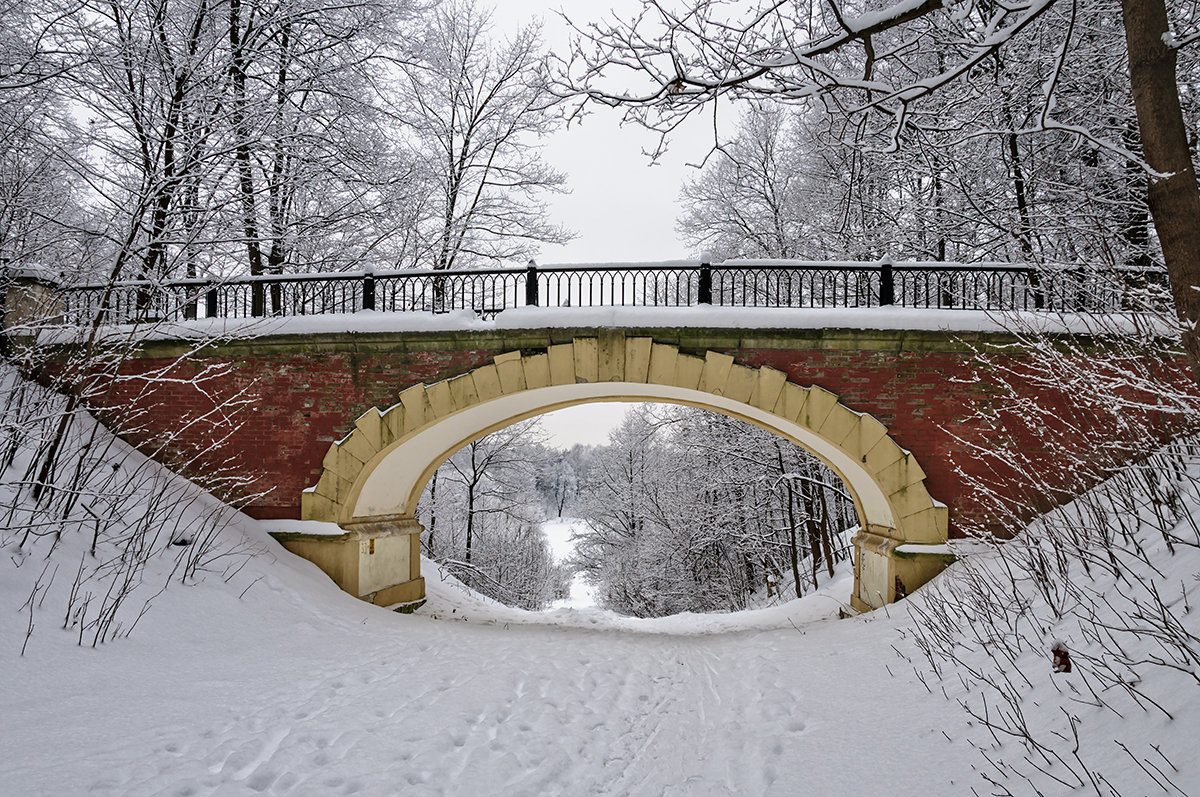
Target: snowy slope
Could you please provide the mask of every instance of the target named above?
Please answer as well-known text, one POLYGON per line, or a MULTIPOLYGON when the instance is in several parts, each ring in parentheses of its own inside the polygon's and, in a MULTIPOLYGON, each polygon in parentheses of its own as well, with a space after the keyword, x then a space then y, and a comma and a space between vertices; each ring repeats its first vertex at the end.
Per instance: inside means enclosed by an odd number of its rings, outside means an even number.
MULTIPOLYGON (((911 765, 936 738, 935 728, 959 722, 953 706, 927 697, 919 685, 887 676, 889 624, 869 620, 715 635, 652 634, 498 623, 496 614, 453 623, 481 602, 463 598, 464 611, 445 615, 438 588, 432 589, 434 616, 402 616, 368 606, 340 593, 309 566, 281 558, 251 562, 263 579, 242 598, 219 582, 163 593, 134 637, 96 650, 75 648, 68 634, 52 631, 35 637, 24 660, 8 644, 1 653, 5 678, 0 779, 11 794, 211 794, 294 793, 433 794, 877 794, 898 782, 915 791, 925 776, 911 765), (873 728, 896 720, 887 713, 917 701, 926 707, 904 739, 877 750, 873 728), (853 787, 845 762, 872 760, 853 787)), ((957 793, 947 777, 927 794, 957 793)), ((13 640, 13 622, 7 622, 4 640, 13 640)))
MULTIPOLYGON (((759 612, 635 621, 588 609, 529 615, 471 595, 426 562, 430 601, 417 615, 402 615, 366 605, 340 592, 318 570, 275 547, 258 523, 238 515, 224 532, 230 544, 260 550, 231 578, 215 570, 160 594, 131 637, 94 648, 79 647, 49 605, 32 615, 38 626, 24 657, 19 655, 28 615, 20 610, 36 572, 10 566, 10 544, 0 585, 0 746, 0 792, 15 795, 449 794, 454 795, 626 794, 665 795, 958 795, 996 791, 978 773, 991 771, 979 752, 987 733, 957 705, 970 689, 951 667, 940 678, 913 669, 923 661, 913 620, 902 606, 849 620, 830 620, 848 586, 759 612)), ((1156 744, 1179 771, 1169 772, 1178 790, 1153 786, 1129 760, 1103 761, 1118 794, 1199 793, 1200 690, 1183 674, 1168 683, 1172 719, 1151 711, 1128 711, 1120 719, 1080 698, 1087 686, 1050 672, 1045 650, 1030 650, 1020 666, 1033 682, 1025 706, 1031 722, 1058 732, 1063 705, 1082 718, 1084 729, 1106 745, 1114 738, 1156 744)), ((1180 545, 1164 573, 1197 603, 1198 551, 1180 545)), ((972 569, 1003 570, 994 557, 951 568, 938 584, 969 585, 972 569)), ((1019 745, 1001 739, 992 753, 1017 762, 1019 745)), ((1102 789, 1069 789, 1051 780, 1042 793, 1111 793, 1102 789)), ((1034 793, 1017 777, 1008 784, 1014 794, 1034 793)), ((1184 615, 1196 632, 1196 612, 1184 615)))

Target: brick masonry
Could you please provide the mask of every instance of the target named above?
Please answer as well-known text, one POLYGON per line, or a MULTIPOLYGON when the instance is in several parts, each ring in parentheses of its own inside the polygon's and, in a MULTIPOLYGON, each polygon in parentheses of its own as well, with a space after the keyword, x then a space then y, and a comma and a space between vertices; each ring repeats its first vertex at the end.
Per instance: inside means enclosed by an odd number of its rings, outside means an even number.
MULTIPOLYGON (((123 365, 123 376, 106 400, 109 416, 123 415, 124 437, 209 485, 215 473, 236 474, 241 495, 256 494, 245 511, 260 518, 298 518, 301 491, 317 482, 328 446, 351 430, 355 419, 370 407, 388 408, 404 388, 457 376, 491 362, 493 355, 515 350, 534 351, 578 337, 595 337, 597 329, 526 330, 279 336, 231 342, 193 352, 179 342, 151 342, 123 365)), ((1010 342, 998 335, 838 330, 628 329, 626 336, 645 336, 692 353, 722 350, 749 367, 775 367, 801 386, 817 385, 838 395, 848 408, 876 416, 925 469, 929 494, 950 506, 951 535, 976 522, 995 526, 994 500, 980 500, 972 483, 987 482, 1001 497, 1032 512, 1060 500, 1046 496, 1044 482, 1068 490, 1088 457, 1087 438, 1072 450, 1064 450, 1062 438, 1049 439, 1031 424, 1013 423, 1001 440, 982 426, 975 412, 991 407, 1002 396, 1001 381, 979 365, 975 347, 1010 342), (992 451, 1011 445, 1037 464, 1040 473, 1006 467, 1004 459, 978 456, 976 445, 992 451)), ((1121 434, 1088 414, 1084 404, 1062 391, 1030 387, 1020 399, 1097 435, 1121 434)), ((1021 355, 1007 355, 1006 367, 1022 368, 1021 355)), ((1189 384, 1182 364, 1172 364, 1184 384, 1189 384)))

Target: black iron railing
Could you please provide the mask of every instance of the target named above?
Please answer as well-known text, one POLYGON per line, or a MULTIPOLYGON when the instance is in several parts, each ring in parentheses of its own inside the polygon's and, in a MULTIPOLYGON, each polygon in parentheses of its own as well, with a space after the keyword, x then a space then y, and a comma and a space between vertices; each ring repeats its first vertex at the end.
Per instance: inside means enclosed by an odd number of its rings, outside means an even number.
POLYGON ((1049 310, 1071 312, 1137 311, 1169 303, 1169 285, 1164 271, 1139 269, 1052 269, 1006 264, 894 263, 890 261, 837 263, 772 260, 730 260, 719 263, 685 261, 645 264, 598 264, 438 271, 426 270, 273 275, 210 280, 136 281, 64 287, 61 292, 67 318, 79 321, 102 313, 107 322, 253 317, 259 315, 297 316, 346 313, 368 310, 392 312, 468 310, 486 318, 514 307, 682 306, 701 305, 792 308, 897 307, 986 310, 1049 310))

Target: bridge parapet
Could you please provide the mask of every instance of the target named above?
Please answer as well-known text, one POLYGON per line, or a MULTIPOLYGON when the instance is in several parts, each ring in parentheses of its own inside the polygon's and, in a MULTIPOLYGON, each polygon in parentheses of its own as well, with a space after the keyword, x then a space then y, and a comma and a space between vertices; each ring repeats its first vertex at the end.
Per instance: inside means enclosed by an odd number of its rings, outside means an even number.
POLYGON ((134 280, 55 287, 67 321, 87 323, 98 316, 113 324, 201 319, 342 314, 363 311, 440 313, 466 309, 486 318, 516 307, 708 306, 807 308, 899 306, 924 309, 1041 310, 1060 312, 1114 312, 1170 305, 1165 271, 1123 267, 1103 272, 1082 268, 1057 268, 1005 263, 894 262, 886 258, 878 261, 821 262, 817 261, 732 259, 717 263, 685 260, 654 263, 577 264, 460 270, 357 271, 158 281, 134 280))
POLYGON ((19 271, 7 274, 0 300, 0 329, 11 332, 41 324, 55 323, 64 319, 67 311, 67 301, 63 289, 48 276, 34 271, 19 271))

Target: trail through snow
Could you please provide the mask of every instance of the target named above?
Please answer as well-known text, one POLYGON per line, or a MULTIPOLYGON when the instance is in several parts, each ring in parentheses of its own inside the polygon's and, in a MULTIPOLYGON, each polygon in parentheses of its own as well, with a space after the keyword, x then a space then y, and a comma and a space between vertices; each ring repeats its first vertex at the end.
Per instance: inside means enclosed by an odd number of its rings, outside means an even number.
MULTIPOLYGON (((6 794, 216 795, 266 793, 319 794, 779 794, 959 794, 958 768, 938 769, 946 729, 952 735, 963 719, 953 706, 928 694, 912 677, 893 678, 899 663, 890 650, 896 621, 885 616, 791 625, 813 609, 800 600, 785 611, 758 612, 760 629, 711 634, 736 622, 736 615, 642 623, 569 610, 535 616, 498 606, 435 579, 423 613, 407 616, 368 606, 340 592, 311 566, 275 549, 250 563, 263 579, 244 596, 219 581, 164 592, 133 638, 94 650, 77 648, 67 632, 40 628, 25 659, 16 655, 20 618, 7 611, 5 631, 1 780, 6 794)), ((239 529, 268 547, 256 522, 244 520, 239 529)), ((811 598, 825 615, 835 602, 826 595, 811 598)))
MULTIPOLYGON (((585 522, 580 518, 559 518, 541 523, 541 529, 547 540, 556 563, 561 563, 568 559, 575 550, 573 538, 585 522)), ((578 609, 596 606, 595 587, 582 572, 576 572, 573 576, 568 597, 555 601, 552 606, 553 609, 573 608, 578 609)))
MULTIPOLYGON (((281 550, 259 523, 239 515, 224 532, 231 544, 258 550, 258 555, 223 579, 219 569, 186 586, 175 583, 158 597, 132 637, 92 648, 79 647, 52 600, 32 615, 37 627, 22 658, 28 613, 21 608, 44 564, 15 556, 15 544, 6 547, 0 602, 0 795, 29 795, 732 795, 945 796, 992 792, 979 776, 987 735, 954 702, 967 687, 954 671, 928 689, 903 657, 915 660, 914 621, 903 604, 852 619, 834 620, 850 593, 849 573, 798 600, 755 611, 636 620, 586 606, 534 614, 506 607, 469 591, 426 561, 429 601, 416 614, 401 615, 342 594, 316 567, 281 550)), ((1158 762, 1185 794, 1200 795, 1200 763, 1194 753, 1200 726, 1200 692, 1184 670, 1154 669, 1137 687, 1170 703, 1172 716, 1134 707, 1122 715, 1095 710, 1079 677, 1052 676, 1044 651, 1030 649, 1020 663, 1032 690, 1022 707, 1039 727, 1053 730, 1067 709, 1081 716, 1092 760, 1106 756, 1112 739, 1162 746, 1158 762)), ((1195 635, 1200 546, 1183 546, 1167 557, 1162 539, 1149 550, 1163 567, 1150 580, 1183 591, 1184 617, 1195 635)), ((1123 783, 1146 783, 1133 763, 1114 760, 1107 774, 1123 783)), ((964 566, 954 565, 936 581, 971 587, 964 566)), ((989 748, 994 759, 1022 762, 1016 743, 989 748)), ((209 512, 215 499, 201 495, 186 511, 209 512)))

